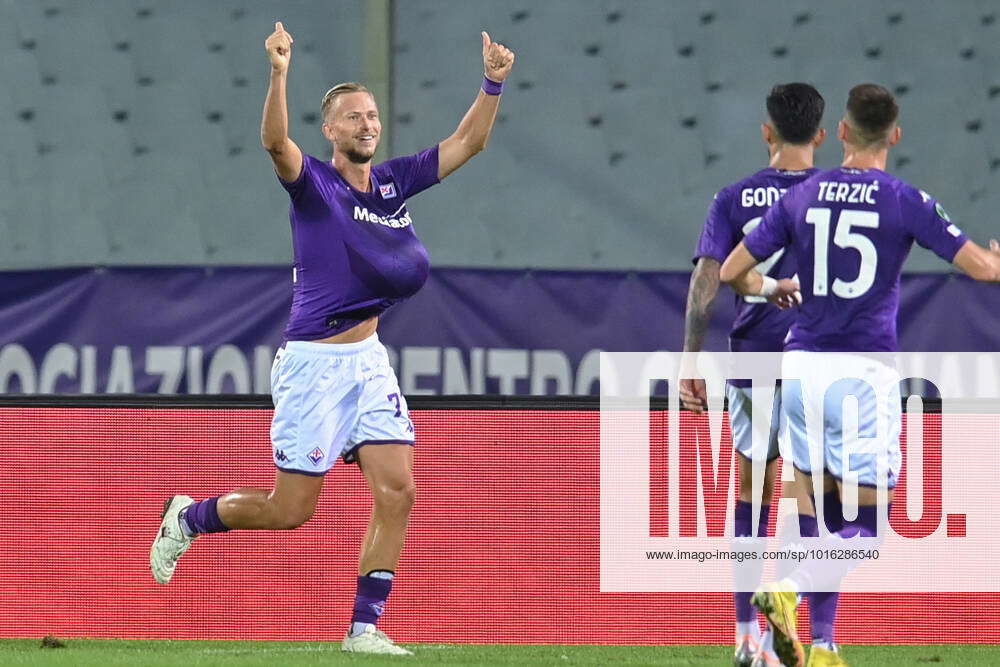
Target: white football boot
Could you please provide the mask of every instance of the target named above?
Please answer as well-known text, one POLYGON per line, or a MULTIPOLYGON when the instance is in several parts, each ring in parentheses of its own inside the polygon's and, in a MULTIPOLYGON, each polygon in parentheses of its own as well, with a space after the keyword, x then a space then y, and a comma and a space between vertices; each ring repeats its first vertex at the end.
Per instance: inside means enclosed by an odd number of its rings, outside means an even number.
POLYGON ((150 549, 150 566, 155 580, 161 584, 168 584, 174 572, 177 560, 190 546, 195 537, 187 537, 179 525, 179 512, 194 503, 194 499, 185 495, 176 495, 165 501, 161 515, 162 519, 157 536, 150 549))
POLYGON ((397 645, 382 632, 373 625, 368 625, 362 633, 353 637, 349 635, 345 637, 341 644, 341 651, 348 652, 408 656, 414 654, 410 651, 397 645))

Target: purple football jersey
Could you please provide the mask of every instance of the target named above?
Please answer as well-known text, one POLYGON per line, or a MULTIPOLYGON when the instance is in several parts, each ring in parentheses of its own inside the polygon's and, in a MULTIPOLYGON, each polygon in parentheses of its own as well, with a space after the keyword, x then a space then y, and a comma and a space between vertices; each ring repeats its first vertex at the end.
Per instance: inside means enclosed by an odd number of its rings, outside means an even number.
POLYGON ((790 191, 768 211, 760 225, 743 240, 753 257, 766 257, 785 247, 797 259, 803 302, 796 312, 785 350, 862 352, 898 351, 897 332, 900 272, 914 240, 949 263, 968 239, 949 219, 943 208, 929 195, 880 170, 839 168, 820 172, 790 191))
POLYGON ((434 146, 414 155, 396 158, 375 166, 371 169, 371 191, 362 192, 349 185, 332 164, 304 154, 302 173, 294 182, 281 182, 291 198, 290 213, 294 259, 292 308, 285 334, 286 340, 315 340, 325 338, 346 330, 416 293, 426 281, 429 270, 428 253, 414 232, 405 199, 438 183, 438 147, 434 146))
MULTIPOLYGON (((803 181, 819 170, 815 169, 796 171, 782 170, 768 167, 719 191, 711 204, 693 259, 696 263, 700 257, 713 258, 722 263, 745 236, 759 224, 765 212, 791 187, 803 181)), ((736 316, 730 334, 730 350, 735 351, 780 351, 794 315, 789 311, 781 311, 761 297, 736 295, 736 316)), ((777 278, 786 278, 795 275, 795 259, 782 249, 767 257, 757 268, 762 273, 777 278)))

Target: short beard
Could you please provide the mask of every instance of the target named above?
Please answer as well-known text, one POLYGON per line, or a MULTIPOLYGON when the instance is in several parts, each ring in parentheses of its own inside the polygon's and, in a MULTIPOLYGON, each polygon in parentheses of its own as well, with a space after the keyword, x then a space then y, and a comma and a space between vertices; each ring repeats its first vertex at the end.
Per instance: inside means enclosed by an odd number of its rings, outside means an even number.
POLYGON ((350 162, 357 164, 365 164, 371 161, 374 155, 374 150, 371 155, 365 155, 357 151, 350 149, 342 151, 343 153, 350 162))

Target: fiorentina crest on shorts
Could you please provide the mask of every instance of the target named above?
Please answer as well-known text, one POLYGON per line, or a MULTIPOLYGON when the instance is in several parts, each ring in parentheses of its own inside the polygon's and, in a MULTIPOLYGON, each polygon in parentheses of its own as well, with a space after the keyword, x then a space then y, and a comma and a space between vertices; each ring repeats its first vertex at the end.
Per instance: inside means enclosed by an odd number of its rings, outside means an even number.
POLYGON ((396 192, 395 187, 393 183, 389 183, 387 184, 379 185, 379 190, 381 195, 383 199, 388 199, 396 197, 396 192))
POLYGON ((319 461, 323 458, 324 452, 319 448, 317 447, 308 454, 308 458, 315 464, 319 463, 319 461))

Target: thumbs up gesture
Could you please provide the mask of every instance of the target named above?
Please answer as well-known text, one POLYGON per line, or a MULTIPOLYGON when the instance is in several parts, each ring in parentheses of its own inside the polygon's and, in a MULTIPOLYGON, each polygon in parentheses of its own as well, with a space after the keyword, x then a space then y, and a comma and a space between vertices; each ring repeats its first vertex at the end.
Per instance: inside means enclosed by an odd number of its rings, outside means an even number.
POLYGON ((291 46, 294 41, 291 35, 285 31, 283 25, 280 21, 275 23, 275 31, 265 40, 265 48, 268 54, 273 71, 286 71, 289 65, 290 60, 291 46))
POLYGON ((486 77, 497 82, 503 82, 509 74, 513 64, 515 56, 513 52, 500 43, 492 42, 488 33, 482 32, 484 71, 486 77))

